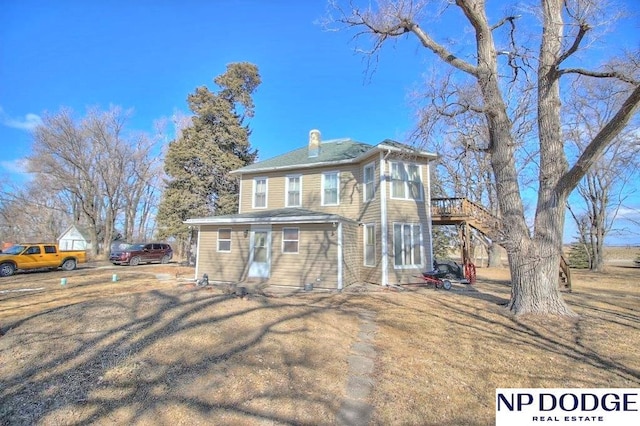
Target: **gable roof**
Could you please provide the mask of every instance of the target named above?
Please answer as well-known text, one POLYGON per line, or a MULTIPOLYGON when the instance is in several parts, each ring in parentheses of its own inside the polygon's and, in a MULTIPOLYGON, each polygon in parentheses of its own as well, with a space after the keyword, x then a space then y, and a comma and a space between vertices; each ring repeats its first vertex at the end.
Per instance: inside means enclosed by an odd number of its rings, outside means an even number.
POLYGON ((58 238, 58 240, 60 240, 66 236, 68 234, 75 230, 85 241, 90 242, 90 235, 87 229, 81 226, 77 225, 70 225, 58 238))
POLYGON ((379 151, 392 151, 401 152, 413 156, 417 156, 432 160, 438 158, 435 154, 422 151, 401 143, 388 139, 375 146, 345 138, 322 141, 318 157, 309 157, 307 146, 302 147, 278 156, 251 164, 231 172, 232 174, 253 173, 267 171, 296 169, 354 163, 379 151))

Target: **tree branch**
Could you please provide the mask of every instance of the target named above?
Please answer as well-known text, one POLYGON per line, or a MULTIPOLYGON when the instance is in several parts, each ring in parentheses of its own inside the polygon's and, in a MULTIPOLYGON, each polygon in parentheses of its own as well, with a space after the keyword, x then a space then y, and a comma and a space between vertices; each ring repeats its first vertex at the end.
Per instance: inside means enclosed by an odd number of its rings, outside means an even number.
POLYGON ((454 55, 441 45, 436 42, 414 22, 406 20, 404 23, 405 28, 416 35, 424 47, 432 51, 444 61, 450 64, 458 69, 471 75, 477 77, 478 73, 478 69, 474 66, 454 55))
POLYGON ((352 6, 351 14, 347 13, 334 3, 333 7, 339 11, 343 18, 336 20, 349 27, 358 27, 363 29, 353 36, 357 38, 370 33, 374 38, 373 47, 367 54, 371 55, 380 49, 386 40, 397 37, 409 32, 417 36, 422 45, 433 52, 445 62, 466 73, 476 76, 478 71, 475 66, 457 57, 442 45, 438 43, 417 24, 414 19, 414 10, 405 10, 401 7, 394 7, 387 5, 384 13, 373 16, 369 10, 362 11, 352 6), (375 19, 382 15, 385 19, 375 19))
POLYGON ((631 118, 640 104, 640 85, 638 85, 624 102, 616 114, 611 119, 598 133, 586 148, 575 164, 558 182, 554 190, 560 194, 567 194, 573 190, 578 183, 584 176, 613 138, 621 132, 624 127, 631 118))
POLYGON ((592 71, 580 68, 568 68, 559 70, 559 74, 579 74, 581 75, 599 78, 616 78, 624 82, 629 83, 635 85, 640 85, 640 81, 631 78, 621 73, 615 71, 603 72, 592 71))
POLYGON ((491 28, 492 31, 500 27, 506 23, 506 22, 510 22, 513 30, 514 25, 515 26, 513 21, 516 19, 520 18, 521 15, 516 15, 512 16, 508 16, 504 18, 494 25, 491 28))
POLYGON ((578 33, 575 38, 571 47, 561 55, 558 59, 556 64, 559 66, 561 63, 577 51, 581 42, 586 34, 590 30, 590 26, 586 23, 582 22, 580 25, 578 33))

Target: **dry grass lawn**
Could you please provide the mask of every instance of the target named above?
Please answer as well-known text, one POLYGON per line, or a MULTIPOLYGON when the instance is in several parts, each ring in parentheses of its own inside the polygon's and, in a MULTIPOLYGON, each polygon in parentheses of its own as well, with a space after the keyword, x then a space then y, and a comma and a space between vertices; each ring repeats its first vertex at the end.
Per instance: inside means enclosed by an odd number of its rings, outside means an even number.
POLYGON ((579 317, 573 319, 524 317, 514 318, 503 309, 509 295, 509 278, 507 269, 479 269, 479 282, 473 287, 457 286, 451 291, 422 287, 396 291, 301 293, 286 297, 250 296, 240 299, 215 288, 197 288, 180 278, 193 276, 191 270, 174 265, 108 269, 81 269, 72 273, 54 272, 21 274, 0 280, 0 423, 13 425, 50 424, 136 424, 297 425, 334 424, 347 392, 348 360, 360 328, 359 312, 376 312, 374 387, 368 402, 373 406, 372 425, 493 425, 496 387, 640 387, 640 269, 629 265, 611 266, 606 275, 574 271, 573 292, 564 296, 579 317), (62 276, 68 279, 66 287, 59 284, 62 276), (117 273, 120 281, 112 282, 112 273, 117 273))

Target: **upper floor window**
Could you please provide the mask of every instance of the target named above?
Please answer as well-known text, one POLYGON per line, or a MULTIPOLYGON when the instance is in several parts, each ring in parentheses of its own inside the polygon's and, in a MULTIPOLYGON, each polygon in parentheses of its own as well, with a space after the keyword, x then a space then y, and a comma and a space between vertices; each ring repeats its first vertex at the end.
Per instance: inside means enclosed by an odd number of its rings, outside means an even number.
POLYGON ((398 268, 407 267, 422 267, 422 249, 421 224, 415 224, 395 223, 393 227, 394 265, 398 268))
POLYGON ((375 165, 376 164, 372 163, 365 166, 363 170, 363 200, 366 202, 372 200, 374 196, 375 190, 374 182, 375 180, 375 165))
POLYGON ((322 174, 322 205, 339 205, 339 172, 327 172, 322 174))
POLYGON ((422 200, 422 183, 420 175, 420 168, 418 165, 399 162, 391 162, 391 197, 399 199, 422 200))
POLYGON ((217 251, 222 252, 231 252, 231 229, 218 229, 218 244, 217 251))
POLYGON ((301 207, 301 183, 302 177, 299 175, 286 176, 286 195, 285 193, 287 207, 301 207))
POLYGON ((254 208, 267 208, 267 177, 261 177, 259 178, 254 178, 253 204, 254 208))

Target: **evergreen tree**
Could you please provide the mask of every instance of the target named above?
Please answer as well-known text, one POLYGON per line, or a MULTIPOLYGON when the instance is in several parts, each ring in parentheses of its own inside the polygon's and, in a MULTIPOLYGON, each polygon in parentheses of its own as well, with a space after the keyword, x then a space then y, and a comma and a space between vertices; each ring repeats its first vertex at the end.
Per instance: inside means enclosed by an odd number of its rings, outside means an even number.
POLYGON ((568 262, 571 268, 582 269, 586 269, 590 268, 591 264, 591 260, 592 256, 589 252, 589 246, 579 241, 575 241, 577 242, 572 243, 569 249, 568 254, 568 262))
POLYGON ((237 213, 239 180, 228 172, 254 162, 258 152, 251 148, 249 141, 250 130, 245 121, 254 115, 253 93, 261 82, 257 67, 249 63, 232 63, 227 66, 227 72, 213 79, 220 91, 212 92, 206 87, 198 87, 187 99, 189 107, 193 114, 191 125, 183 130, 169 145, 165 161, 165 171, 168 177, 157 217, 160 238, 175 237, 182 249, 188 240, 189 230, 182 222, 188 218, 237 213))

